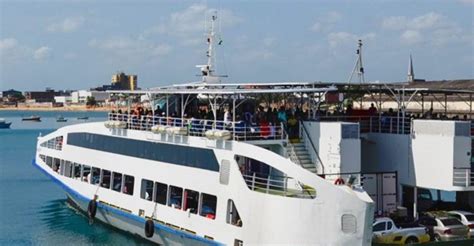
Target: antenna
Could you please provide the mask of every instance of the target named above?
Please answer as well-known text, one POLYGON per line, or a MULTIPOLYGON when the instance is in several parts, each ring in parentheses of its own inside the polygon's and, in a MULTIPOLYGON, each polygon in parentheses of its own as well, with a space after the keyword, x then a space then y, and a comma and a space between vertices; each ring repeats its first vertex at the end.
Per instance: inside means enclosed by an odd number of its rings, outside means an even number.
POLYGON ((359 78, 359 83, 365 83, 364 72, 364 70, 362 60, 362 40, 359 39, 358 42, 358 48, 356 52, 357 56, 358 56, 354 67, 352 72, 348 80, 348 83, 351 83, 353 77, 355 73, 357 73, 359 78))
POLYGON ((208 48, 206 53, 207 59, 207 65, 197 65, 196 67, 201 69, 202 78, 202 82, 209 83, 220 83, 220 77, 226 77, 224 76, 219 76, 215 74, 216 70, 216 57, 215 46, 217 41, 217 45, 221 45, 222 41, 220 38, 218 39, 215 31, 217 18, 217 11, 214 11, 211 17, 211 23, 209 31, 208 29, 207 40, 208 48))

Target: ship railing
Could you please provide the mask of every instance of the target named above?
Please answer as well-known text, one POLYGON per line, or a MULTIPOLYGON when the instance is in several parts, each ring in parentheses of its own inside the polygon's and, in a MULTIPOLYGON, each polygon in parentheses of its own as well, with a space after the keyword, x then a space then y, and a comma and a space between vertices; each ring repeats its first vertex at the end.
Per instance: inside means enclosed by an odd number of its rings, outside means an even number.
POLYGON ((470 167, 466 168, 460 168, 454 167, 453 170, 453 185, 455 186, 468 187, 472 185, 474 185, 474 173, 470 167))
POLYGON ((360 133, 379 133, 402 134, 410 134, 411 130, 411 119, 393 116, 346 116, 343 115, 339 116, 317 116, 316 121, 327 122, 340 122, 359 123, 360 133))
POLYGON ((289 197, 293 197, 311 199, 315 198, 316 194, 316 190, 309 186, 303 184, 291 177, 283 176, 276 176, 272 175, 268 176, 254 172, 247 174, 242 174, 243 177, 249 189, 255 191, 263 193, 282 196, 289 197))
POLYGON ((276 140, 285 139, 285 132, 282 124, 273 125, 269 123, 267 124, 247 124, 242 121, 237 122, 205 119, 183 118, 155 116, 148 115, 139 117, 135 115, 113 113, 109 113, 108 118, 109 121, 118 121, 126 123, 125 129, 149 131, 155 126, 178 127, 184 129, 186 135, 207 137, 206 132, 211 131, 225 131, 229 133, 228 139, 232 139, 240 141, 267 140, 276 140))
POLYGON ((336 183, 348 185, 360 185, 362 184, 361 179, 361 173, 359 172, 352 172, 348 173, 327 173, 319 175, 321 176, 328 181, 334 183, 336 183))

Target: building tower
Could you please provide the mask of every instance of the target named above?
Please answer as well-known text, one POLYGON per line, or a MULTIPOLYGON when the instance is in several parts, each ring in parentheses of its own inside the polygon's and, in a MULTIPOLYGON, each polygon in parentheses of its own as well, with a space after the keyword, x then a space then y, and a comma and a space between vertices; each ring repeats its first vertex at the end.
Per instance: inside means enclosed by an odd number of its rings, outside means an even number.
POLYGON ((414 69, 413 68, 412 56, 411 53, 409 59, 408 74, 407 81, 410 82, 410 83, 415 81, 414 69))

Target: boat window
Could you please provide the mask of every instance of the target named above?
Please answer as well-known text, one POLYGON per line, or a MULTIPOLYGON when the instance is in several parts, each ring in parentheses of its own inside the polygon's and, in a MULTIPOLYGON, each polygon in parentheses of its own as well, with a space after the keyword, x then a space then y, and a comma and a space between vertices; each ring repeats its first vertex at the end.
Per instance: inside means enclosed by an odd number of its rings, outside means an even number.
POLYGON ((91 167, 86 165, 83 165, 82 177, 82 181, 89 183, 91 178, 90 177, 91 167))
POLYGON ((173 208, 181 209, 183 188, 172 186, 170 186, 170 193, 168 202, 168 206, 175 207, 173 208))
POLYGON ((108 170, 104 170, 103 168, 102 173, 101 186, 108 189, 110 188, 111 178, 111 172, 108 170))
POLYGON ((80 180, 81 174, 81 164, 77 163, 74 163, 73 176, 74 179, 80 180))
POLYGON ((122 183, 122 175, 121 173, 113 172, 113 184, 112 189, 115 191, 119 192, 121 191, 122 183))
POLYGON ((51 168, 52 168, 53 160, 53 158, 49 156, 47 156, 46 159, 46 164, 51 168))
POLYGON ((92 175, 91 184, 95 185, 99 185, 100 183, 100 168, 92 167, 92 175))
POLYGON ((144 179, 142 179, 141 184, 141 188, 140 197, 143 199, 150 201, 152 201, 153 191, 153 185, 154 185, 153 181, 148 180, 144 179))
POLYGON ((380 231, 384 231, 386 227, 386 222, 381 222, 379 223, 374 226, 373 227, 373 231, 376 232, 380 231))
POLYGON ((64 170, 63 175, 67 177, 73 177, 72 173, 73 171, 73 164, 69 161, 65 161, 64 164, 65 164, 64 166, 64 170))
POLYGON ((157 182, 155 182, 155 202, 165 205, 167 204, 167 194, 168 186, 165 184, 157 182))
POLYGON ((199 201, 199 192, 191 190, 187 190, 187 188, 184 193, 184 202, 183 207, 186 212, 189 209, 191 213, 197 214, 199 201))
POLYGON ((124 184, 122 192, 125 194, 132 195, 133 195, 134 187, 134 176, 124 175, 124 184))
POLYGON ((202 169, 215 172, 219 172, 219 165, 213 150, 211 149, 162 143, 139 140, 129 139, 121 137, 108 136, 90 133, 69 133, 67 139, 68 145, 92 149, 109 153, 121 154, 122 155, 151 160, 182 166, 202 169), (180 155, 176 155, 176 153, 180 153, 180 155))
POLYGON ((217 198, 216 196, 203 193, 201 193, 201 204, 200 215, 210 219, 215 219, 216 213, 217 198))
POLYGON ((226 222, 229 224, 236 225, 234 226, 242 227, 242 222, 240 216, 234 203, 233 200, 229 199, 227 205, 227 211, 226 222))
POLYGON ((61 160, 57 158, 54 158, 53 161, 53 171, 57 172, 58 174, 60 170, 61 160))

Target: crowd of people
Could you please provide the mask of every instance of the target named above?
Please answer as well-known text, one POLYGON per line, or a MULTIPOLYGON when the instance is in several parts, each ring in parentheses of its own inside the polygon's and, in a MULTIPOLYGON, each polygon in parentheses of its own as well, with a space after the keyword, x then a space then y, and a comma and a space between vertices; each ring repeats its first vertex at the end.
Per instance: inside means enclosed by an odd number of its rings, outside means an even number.
MULTIPOLYGON (((424 113, 405 112, 401 110, 396 112, 391 107, 386 111, 379 111, 373 104, 367 109, 354 109, 351 103, 344 107, 336 107, 332 110, 323 110, 319 108, 314 112, 304 105, 292 104, 270 104, 265 106, 261 105, 245 105, 237 108, 235 114, 227 104, 214 110, 210 105, 196 105, 185 109, 182 113, 172 109, 165 110, 158 106, 153 110, 138 105, 129 111, 119 110, 111 112, 113 116, 112 120, 124 120, 131 123, 130 128, 149 130, 154 124, 188 127, 190 133, 198 135, 209 129, 217 129, 234 131, 238 134, 255 135, 266 138, 272 138, 286 133, 291 138, 297 138, 299 134, 299 122, 307 120, 324 121, 369 121, 371 126, 379 125, 381 129, 406 129, 405 124, 409 124, 412 119, 422 119, 461 120, 460 115, 455 115, 450 118, 443 114, 434 113, 432 108, 424 113)), ((463 115, 462 120, 468 120, 467 115, 463 115)))

